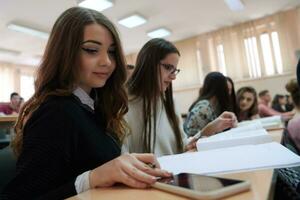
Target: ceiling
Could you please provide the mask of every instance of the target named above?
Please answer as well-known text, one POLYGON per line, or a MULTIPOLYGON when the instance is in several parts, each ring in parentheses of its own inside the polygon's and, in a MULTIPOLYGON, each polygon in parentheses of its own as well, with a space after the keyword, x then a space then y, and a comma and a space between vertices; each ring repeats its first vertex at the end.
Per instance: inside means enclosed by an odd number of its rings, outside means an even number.
MULTIPOLYGON (((172 35, 165 38, 171 41, 176 41, 191 37, 201 33, 211 31, 223 27, 262 17, 279 11, 288 9, 300 5, 300 0, 243 0, 246 8, 243 12, 232 12, 226 5, 223 0, 114 0, 115 6, 103 11, 104 14, 116 24, 121 36, 125 52, 127 54, 138 51, 146 41, 150 39, 145 33, 159 27, 166 27, 172 31, 172 35), (129 29, 117 23, 118 19, 135 12, 138 12, 148 19, 147 23, 133 29, 129 29)), ((6 29, 9 22, 15 22, 49 32, 57 17, 65 10, 70 7, 78 5, 76 0, 0 0, 0 62, 2 61, 35 66, 37 65, 42 54, 47 41, 43 39, 6 29), (17 55, 3 53, 2 49, 8 49, 14 51, 21 52, 17 55)))

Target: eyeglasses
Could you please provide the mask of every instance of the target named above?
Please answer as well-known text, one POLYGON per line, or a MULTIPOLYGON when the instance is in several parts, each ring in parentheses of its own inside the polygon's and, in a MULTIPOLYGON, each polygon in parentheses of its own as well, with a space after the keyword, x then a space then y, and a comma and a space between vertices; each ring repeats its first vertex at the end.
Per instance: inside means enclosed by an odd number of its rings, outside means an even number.
POLYGON ((173 65, 169 64, 160 63, 161 67, 162 66, 171 74, 177 75, 180 71, 180 69, 176 69, 173 65))

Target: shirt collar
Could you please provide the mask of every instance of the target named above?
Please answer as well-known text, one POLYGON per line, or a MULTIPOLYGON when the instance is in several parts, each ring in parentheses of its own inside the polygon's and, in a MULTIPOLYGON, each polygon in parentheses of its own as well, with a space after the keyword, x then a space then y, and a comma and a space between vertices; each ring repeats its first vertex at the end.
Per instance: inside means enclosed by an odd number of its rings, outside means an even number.
POLYGON ((86 105, 92 109, 94 112, 94 101, 82 88, 78 87, 79 88, 76 88, 73 92, 74 95, 78 97, 81 102, 81 103, 86 105))

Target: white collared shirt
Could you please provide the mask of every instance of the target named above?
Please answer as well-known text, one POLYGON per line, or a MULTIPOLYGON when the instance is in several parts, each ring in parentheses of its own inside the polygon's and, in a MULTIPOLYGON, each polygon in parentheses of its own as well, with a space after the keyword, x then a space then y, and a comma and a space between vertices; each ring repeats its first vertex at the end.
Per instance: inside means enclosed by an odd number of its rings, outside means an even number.
MULTIPOLYGON (((76 180, 75 181, 75 187, 77 194, 81 193, 90 189, 89 177, 91 171, 89 170, 77 176, 76 180)), ((73 91, 73 94, 77 97, 78 97, 82 104, 84 104, 91 108, 93 111, 94 109, 94 100, 81 88, 79 87, 73 91)))

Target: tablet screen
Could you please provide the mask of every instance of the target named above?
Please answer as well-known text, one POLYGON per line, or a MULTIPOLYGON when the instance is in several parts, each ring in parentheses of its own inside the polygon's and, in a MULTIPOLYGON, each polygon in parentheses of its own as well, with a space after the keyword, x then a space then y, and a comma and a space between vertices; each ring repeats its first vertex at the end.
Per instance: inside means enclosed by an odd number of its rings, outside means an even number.
POLYGON ((229 186, 243 182, 244 181, 238 180, 228 179, 209 176, 198 175, 194 174, 182 173, 169 178, 163 178, 157 181, 164 183, 176 186, 203 192, 207 192, 223 188, 224 187, 229 186))

